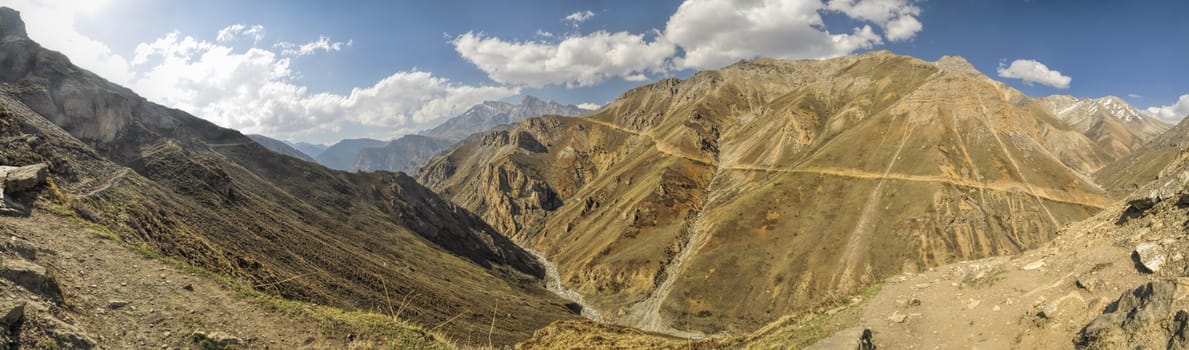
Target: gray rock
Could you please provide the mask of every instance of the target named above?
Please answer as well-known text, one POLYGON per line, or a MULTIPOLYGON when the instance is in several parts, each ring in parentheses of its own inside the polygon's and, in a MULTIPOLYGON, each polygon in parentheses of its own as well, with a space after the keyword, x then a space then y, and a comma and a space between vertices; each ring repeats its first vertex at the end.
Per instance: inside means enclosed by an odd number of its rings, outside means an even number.
POLYGON ((59 286, 53 277, 49 276, 45 268, 22 259, 8 259, 3 262, 3 267, 0 271, 0 277, 7 279, 34 293, 41 295, 51 300, 58 302, 62 301, 61 291, 59 286))
POLYGON ((1075 342, 1076 347, 1085 349, 1136 348, 1141 345, 1157 345, 1163 349, 1175 335, 1162 325, 1172 316, 1171 305, 1177 286, 1174 282, 1150 282, 1140 287, 1123 293, 1118 300, 1081 330, 1075 342))
POLYGON ((213 345, 220 348, 243 344, 243 342, 240 338, 215 332, 195 331, 192 335, 192 340, 201 346, 206 346, 213 345))
POLYGON ((0 302, 0 348, 7 349, 10 344, 12 344, 16 334, 12 334, 16 327, 15 326, 23 320, 25 313, 25 303, 21 302, 4 301, 6 302, 0 302))
POLYGON ((1166 261, 1166 255, 1164 250, 1158 243, 1148 242, 1137 245, 1134 252, 1138 258, 1139 261, 1148 272, 1154 273, 1160 270, 1166 261))
POLYGON ((35 164, 16 168, 10 167, 0 168, 0 173, 4 173, 4 191, 10 193, 22 192, 33 188, 44 183, 49 169, 43 164, 35 164))
POLYGON ((130 302, 125 300, 113 300, 109 302, 108 307, 111 309, 116 309, 121 308, 130 304, 130 302))

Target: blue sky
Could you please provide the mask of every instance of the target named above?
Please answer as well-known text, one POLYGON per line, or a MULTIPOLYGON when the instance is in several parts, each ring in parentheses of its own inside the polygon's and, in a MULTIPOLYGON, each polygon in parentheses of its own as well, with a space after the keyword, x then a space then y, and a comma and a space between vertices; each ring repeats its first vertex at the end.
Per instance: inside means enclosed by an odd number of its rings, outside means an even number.
POLYGON ((225 126, 284 139, 328 143, 351 137, 390 138, 428 128, 485 99, 516 100, 525 93, 565 103, 607 103, 625 89, 669 76, 685 77, 700 69, 712 69, 745 57, 766 56, 789 58, 823 58, 880 48, 933 61, 943 55, 962 55, 987 75, 1008 83, 1030 95, 1069 94, 1082 97, 1116 96, 1169 121, 1189 114, 1189 47, 1189 22, 1181 19, 1189 10, 1188 1, 930 0, 858 0, 472 1, 165 1, 131 0, 76 1, 0 0, 1 4, 21 10, 32 37, 51 49, 63 51, 76 62, 157 102, 180 108, 225 126))

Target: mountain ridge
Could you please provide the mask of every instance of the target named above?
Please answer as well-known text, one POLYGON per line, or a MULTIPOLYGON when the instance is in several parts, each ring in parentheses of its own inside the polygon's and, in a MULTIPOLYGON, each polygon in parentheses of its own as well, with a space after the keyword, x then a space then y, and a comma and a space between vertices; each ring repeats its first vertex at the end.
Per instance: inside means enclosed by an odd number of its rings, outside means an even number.
POLYGON ((979 73, 963 58, 950 56, 933 63, 881 51, 832 59, 791 61, 762 58, 698 73, 686 80, 668 79, 631 89, 589 118, 546 117, 529 120, 458 147, 424 167, 418 179, 447 198, 479 214, 512 240, 544 254, 557 265, 565 285, 581 293, 606 320, 646 330, 682 335, 746 331, 772 320, 773 316, 829 303, 894 272, 922 269, 951 261, 1018 252, 1049 240, 1056 226, 1095 214, 1108 200, 1085 175, 1111 159, 1098 146, 1023 94, 979 73), (726 302, 739 297, 754 301, 745 305, 726 302), (728 291, 714 285, 749 286, 728 291), (707 276, 717 279, 713 286, 701 282, 707 276), (867 203, 856 209, 843 203, 867 203))

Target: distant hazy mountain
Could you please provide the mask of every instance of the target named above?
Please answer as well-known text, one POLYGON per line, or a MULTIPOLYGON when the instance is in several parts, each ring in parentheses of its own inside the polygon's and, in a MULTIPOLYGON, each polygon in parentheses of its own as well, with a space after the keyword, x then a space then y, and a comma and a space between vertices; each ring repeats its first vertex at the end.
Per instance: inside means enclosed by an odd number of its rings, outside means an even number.
POLYGON ((459 141, 473 134, 487 131, 499 125, 516 123, 526 119, 546 115, 577 116, 591 112, 572 105, 563 105, 553 101, 543 101, 532 96, 527 96, 518 104, 511 104, 503 102, 489 101, 474 106, 462 114, 448 120, 435 128, 421 132, 422 135, 455 141, 459 141))
POLYGON ((454 141, 419 135, 407 135, 390 142, 382 147, 361 149, 353 165, 353 169, 368 171, 378 170, 401 171, 412 174, 416 172, 417 168, 426 162, 432 157, 453 145, 454 141))
POLYGON ((282 141, 270 138, 266 136, 255 134, 247 135, 249 138, 270 150, 277 153, 308 161, 314 162, 315 160, 310 156, 292 147, 287 143, 282 141))
POLYGON ((289 143, 289 145, 307 155, 312 158, 316 158, 322 154, 329 147, 328 145, 307 143, 308 142, 298 142, 296 143, 289 143))
POLYGON ((1116 158, 1126 155, 1146 144, 1170 128, 1171 126, 1141 113, 1118 97, 1110 96, 1095 99, 1081 98, 1065 95, 1054 95, 1040 99, 1042 105, 1055 115, 1068 123, 1094 141, 1104 150, 1116 158))
POLYGON ((383 141, 372 139, 363 138, 361 139, 349 139, 343 140, 329 147, 316 158, 317 162, 329 168, 341 170, 354 170, 353 165, 359 153, 363 149, 368 148, 383 147, 386 143, 383 141))
POLYGON ((491 101, 475 105, 462 114, 452 118, 437 127, 423 132, 419 135, 406 135, 389 142, 367 139, 345 140, 322 151, 315 157, 319 163, 334 169, 374 171, 376 170, 401 171, 411 174, 416 173, 417 169, 435 155, 448 149, 456 143, 472 135, 489 131, 501 126, 519 122, 526 119, 546 115, 577 116, 590 112, 573 105, 565 105, 552 101, 543 101, 533 96, 525 96, 519 104, 491 101))

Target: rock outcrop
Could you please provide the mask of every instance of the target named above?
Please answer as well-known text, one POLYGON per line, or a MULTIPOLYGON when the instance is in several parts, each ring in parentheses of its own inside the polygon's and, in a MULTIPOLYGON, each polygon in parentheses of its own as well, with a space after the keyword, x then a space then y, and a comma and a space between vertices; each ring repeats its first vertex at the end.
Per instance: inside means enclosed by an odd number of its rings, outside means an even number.
POLYGON ((48 169, 44 164, 35 164, 21 167, 0 166, 0 215, 28 215, 32 207, 32 202, 36 195, 30 191, 45 183, 48 169))
POLYGON ((1133 290, 1126 291, 1100 315, 1083 328, 1078 335, 1075 344, 1079 349, 1161 348, 1174 349, 1182 349, 1189 348, 1185 335, 1189 314, 1184 310, 1173 311, 1172 302, 1178 287, 1176 283, 1162 281, 1148 283, 1133 290))
POLYGON ((1038 99, 1041 105, 1095 142, 1105 151, 1115 158, 1120 159, 1138 149, 1168 130, 1171 126, 1139 111, 1118 97, 1110 96, 1095 99, 1081 98, 1065 95, 1054 95, 1038 99))

